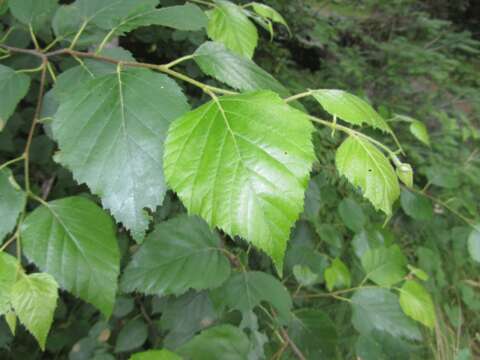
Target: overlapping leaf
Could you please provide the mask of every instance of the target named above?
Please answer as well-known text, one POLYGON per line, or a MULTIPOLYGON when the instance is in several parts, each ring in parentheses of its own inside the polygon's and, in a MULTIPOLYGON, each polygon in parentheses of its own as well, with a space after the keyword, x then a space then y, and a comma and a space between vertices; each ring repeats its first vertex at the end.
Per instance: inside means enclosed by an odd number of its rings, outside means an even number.
POLYGON ((78 197, 71 197, 50 202, 46 205, 38 208, 28 215, 22 226, 21 233, 24 254, 42 270, 52 275, 62 287, 100 309, 108 317, 112 311, 116 292, 120 258, 114 231, 114 224, 110 217, 94 203, 84 198, 78 197))
POLYGON ((380 247, 367 250, 363 255, 361 259, 362 265, 367 275, 367 277, 379 285, 384 286, 391 286, 402 280, 407 273, 406 268, 407 260, 398 245, 393 245, 389 247, 380 247))
POLYGON ((363 334, 368 334, 374 330, 384 331, 389 333, 393 336, 398 336, 410 339, 421 339, 421 335, 415 323, 405 316, 400 307, 397 297, 386 289, 378 288, 366 288, 356 291, 351 299, 353 310, 352 322, 357 331, 363 334))
POLYGON ((58 294, 58 286, 53 277, 48 274, 42 273, 27 275, 22 275, 20 279, 13 285, 11 295, 11 302, 16 314, 23 325, 31 332, 38 342, 42 350, 44 350, 47 336, 51 326, 55 309, 57 304, 58 294))
POLYGON ((339 173, 347 178, 353 185, 361 188, 364 196, 372 203, 375 208, 380 209, 388 215, 390 215, 393 202, 400 196, 400 189, 396 173, 389 161, 376 147, 369 142, 357 136, 349 136, 338 149, 336 155, 336 165, 339 173))
POLYGON ((236 54, 228 50, 223 44, 214 42, 206 42, 197 49, 194 54, 194 59, 204 73, 211 76, 233 88, 244 91, 265 89, 274 91, 282 96, 288 96, 289 92, 284 86, 271 75, 257 65, 252 60, 236 54))
POLYGON ((249 348, 249 341, 246 335, 237 327, 230 325, 219 325, 205 330, 191 340, 186 344, 177 349, 177 352, 186 359, 205 360, 218 359, 243 360, 248 358, 249 348))
POLYGON ((417 282, 412 280, 409 280, 404 283, 400 290, 400 305, 403 311, 414 320, 418 321, 431 329, 435 328, 435 308, 431 297, 424 287, 417 282))
POLYGON ((341 90, 331 89, 322 89, 320 90, 313 90, 312 95, 322 106, 327 112, 337 117, 354 125, 359 125, 366 124, 384 131, 391 132, 391 129, 384 119, 365 101, 356 96, 341 90))
POLYGON ((256 271, 236 273, 222 286, 212 292, 212 296, 215 302, 219 305, 245 312, 252 310, 262 302, 266 301, 275 307, 281 319, 288 321, 290 317, 290 309, 292 306, 292 301, 290 295, 282 283, 269 274, 256 271))
POLYGON ((2 130, 10 116, 12 115, 17 105, 20 101, 27 93, 30 83, 30 77, 24 74, 15 72, 14 70, 4 65, 0 65, 0 94, 2 94, 0 97, 0 131, 2 130))
POLYGON ((0 244, 5 236, 14 229, 19 215, 23 209, 26 200, 26 196, 13 179, 11 171, 7 169, 1 169, 0 174, 0 244))
POLYGON ((240 7, 228 1, 222 0, 215 0, 216 4, 215 8, 209 12, 209 20, 207 28, 208 35, 212 40, 223 43, 227 48, 240 55, 251 59, 258 41, 258 36, 257 29, 248 18, 240 7))
POLYGON ((278 95, 268 91, 261 91, 215 99, 178 119, 170 127, 165 146, 165 173, 168 183, 178 194, 190 213, 201 215, 210 225, 219 227, 232 236, 240 235, 264 251, 273 258, 277 270, 281 272, 284 254, 291 228, 302 210, 304 194, 307 185, 310 168, 314 157, 311 140, 312 127, 305 114, 286 105, 278 95))
POLYGON ((211 232, 208 226, 201 218, 181 216, 159 224, 147 238, 126 269, 122 281, 123 291, 132 291, 137 290, 146 294, 166 295, 171 294, 179 295, 191 288, 198 290, 217 287, 227 279, 230 273, 230 265, 226 257, 221 253, 219 237, 211 232))
POLYGON ((19 271, 19 263, 16 258, 4 252, 0 252, 0 315, 7 313, 11 308, 10 304, 11 292, 12 288, 15 283, 17 276, 17 271, 19 271))
POLYGON ((154 210, 162 203, 166 189, 163 173, 163 142, 170 122, 188 110, 186 99, 177 84, 166 76, 141 69, 131 69, 124 71, 119 71, 96 78, 79 86, 71 97, 62 102, 53 122, 53 134, 59 145, 61 152, 58 158, 61 163, 72 171, 76 180, 80 183, 86 183, 94 194, 98 194, 102 199, 102 204, 111 211, 114 217, 130 230, 137 241, 142 241, 149 222, 149 216, 143 208, 154 210))

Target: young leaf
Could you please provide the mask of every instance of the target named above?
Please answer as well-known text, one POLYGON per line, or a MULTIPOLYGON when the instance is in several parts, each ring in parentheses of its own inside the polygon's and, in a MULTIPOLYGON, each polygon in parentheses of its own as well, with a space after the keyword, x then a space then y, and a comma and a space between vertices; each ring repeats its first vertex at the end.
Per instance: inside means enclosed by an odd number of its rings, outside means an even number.
POLYGON ((131 360, 182 360, 182 358, 176 354, 168 350, 164 349, 162 350, 151 350, 143 352, 133 354, 130 359, 131 360))
POLYGON ((58 286, 55 280, 49 274, 43 273, 37 273, 29 275, 22 275, 12 288, 11 301, 13 308, 21 323, 31 332, 38 342, 42 350, 44 350, 47 336, 53 321, 54 312, 57 304, 58 294, 58 286))
POLYGON ((212 298, 215 303, 243 312, 252 310, 263 301, 266 301, 273 305, 279 314, 280 318, 286 320, 290 319, 290 309, 292 306, 292 301, 290 295, 282 283, 272 276, 264 272, 251 271, 234 274, 224 285, 219 288, 212 291, 212 298))
POLYGON ((209 12, 209 19, 207 29, 207 34, 212 40, 223 43, 227 48, 240 55, 252 59, 258 40, 258 35, 256 27, 248 18, 240 7, 228 1, 222 0, 215 0, 216 4, 215 9, 209 12))
POLYGON ((309 359, 335 359, 336 349, 338 341, 337 329, 335 324, 325 312, 321 310, 310 308, 296 310, 288 327, 288 333, 293 342, 301 349, 303 354, 309 359))
POLYGON ((349 136, 338 149, 336 155, 336 165, 339 173, 347 178, 354 186, 358 186, 362 189, 364 197, 368 199, 376 209, 380 209, 389 216, 392 212, 392 205, 400 194, 400 188, 397 177, 394 170, 389 161, 382 152, 369 142, 357 136, 349 136))
POLYGON ((417 120, 413 119, 409 127, 410 132, 419 140, 423 143, 428 146, 430 146, 430 139, 426 126, 421 122, 417 120))
POLYGON ((70 197, 50 202, 39 207, 29 214, 22 225, 21 236, 24 254, 42 270, 52 275, 61 286, 73 294, 94 305, 107 317, 111 314, 115 299, 120 258, 118 247, 115 236, 113 221, 104 211, 91 201, 81 197, 70 197))
POLYGON ((427 273, 421 269, 408 264, 407 266, 411 274, 412 274, 415 276, 419 279, 425 281, 427 281, 429 277, 427 273))
POLYGON ((291 228, 302 210, 304 193, 307 186, 309 173, 314 157, 311 139, 312 126, 305 114, 290 107, 277 95, 267 90, 215 99, 178 119, 170 127, 165 145, 164 169, 168 183, 178 194, 190 213, 201 215, 212 226, 218 226, 232 236, 240 235, 267 253, 273 260, 278 272, 282 273, 283 257, 291 228))
POLYGON ((149 222, 149 216, 144 208, 155 210, 162 202, 166 189, 163 173, 163 142, 170 122, 189 109, 185 98, 177 84, 166 76, 141 69, 130 69, 98 77, 79 86, 69 98, 62 102, 53 122, 53 132, 61 151, 58 157, 60 163, 70 169, 79 183, 86 183, 92 192, 101 196, 104 207, 110 209, 114 217, 128 228, 137 241, 142 241, 149 222))
POLYGON ((53 15, 58 5, 57 0, 9 0, 9 8, 14 17, 22 23, 27 25, 31 25, 34 29, 40 28, 48 22, 53 15))
POLYGON ((424 287, 417 282, 412 280, 407 280, 400 290, 400 305, 405 314, 417 321, 418 321, 431 329, 433 329, 435 325, 435 310, 433 302, 429 293, 425 289, 424 287))
POLYGON ((362 265, 369 279, 381 286, 389 287, 401 281, 407 273, 406 268, 407 260, 398 245, 393 245, 389 247, 380 247, 368 250, 364 253, 361 259, 362 265))
POLYGON ((397 297, 386 289, 378 288, 364 288, 356 291, 351 299, 353 311, 352 322, 356 330, 363 334, 370 334, 374 329, 387 332, 396 337, 400 336, 408 339, 421 340, 421 335, 415 323, 406 317, 399 305, 397 297))
POLYGON ((17 271, 19 270, 20 266, 16 258, 4 252, 0 252, 0 315, 7 313, 10 309, 10 305, 11 291, 17 277, 17 271))
POLYGON ((324 276, 326 283, 327 288, 330 292, 335 288, 341 288, 350 287, 351 283, 351 278, 350 273, 347 267, 339 258, 335 258, 330 266, 326 270, 325 268, 324 276))
POLYGON ((253 10, 261 17, 283 25, 290 31, 290 30, 287 23, 281 14, 276 11, 276 10, 269 6, 261 3, 255 2, 253 2, 252 5, 253 10))
POLYGON ((409 188, 413 188, 413 170, 411 165, 407 163, 402 163, 396 166, 396 173, 401 182, 407 186, 409 188))
POLYGON ((205 330, 184 345, 177 349, 177 352, 186 359, 205 360, 219 359, 240 360, 244 360, 248 358, 250 344, 246 334, 238 328, 231 325, 219 325, 205 330))
POLYGON ((0 174, 0 243, 2 242, 6 235, 10 233, 15 227, 19 215, 23 209, 26 200, 26 196, 16 183, 9 169, 1 169, 0 174))
POLYGON ((271 90, 283 96, 288 96, 289 92, 284 86, 271 75, 257 65, 252 60, 236 54, 228 50, 223 44, 215 42, 206 42, 197 49, 194 54, 194 59, 202 71, 206 74, 234 88, 242 91, 257 90, 262 89, 271 90))
POLYGON ((329 89, 324 89, 320 90, 313 90, 312 95, 328 113, 354 125, 362 125, 363 123, 386 132, 392 132, 391 129, 384 119, 365 101, 358 97, 341 90, 329 89))
POLYGON ((230 265, 228 259, 221 253, 219 237, 211 231, 206 223, 198 217, 179 216, 179 217, 160 223, 141 246, 126 269, 122 279, 122 287, 124 291, 129 292, 136 290, 148 294, 156 294, 161 296, 169 294, 179 295, 191 288, 198 290, 217 287, 225 281, 230 275, 230 265))
POLYGON ((7 121, 14 111, 17 105, 23 97, 27 94, 30 84, 30 77, 24 74, 15 72, 14 70, 6 66, 0 64, 0 93, 2 94, 0 97, 0 131, 3 129, 7 121))
POLYGON ((480 262, 480 225, 477 225, 477 228, 472 230, 468 238, 468 251, 472 259, 477 262, 480 262))

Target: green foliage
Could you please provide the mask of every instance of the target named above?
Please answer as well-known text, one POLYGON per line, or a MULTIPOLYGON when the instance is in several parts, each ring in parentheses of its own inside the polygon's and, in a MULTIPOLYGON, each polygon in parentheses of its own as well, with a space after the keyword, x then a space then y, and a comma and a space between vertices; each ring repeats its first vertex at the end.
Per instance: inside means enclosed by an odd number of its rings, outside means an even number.
POLYGON ((411 0, 314 1, 140 0, 0 0, 0 358, 5 359, 294 359, 426 359, 455 360, 479 357, 477 340, 480 327, 478 291, 480 154, 479 43, 472 2, 418 2, 411 0))

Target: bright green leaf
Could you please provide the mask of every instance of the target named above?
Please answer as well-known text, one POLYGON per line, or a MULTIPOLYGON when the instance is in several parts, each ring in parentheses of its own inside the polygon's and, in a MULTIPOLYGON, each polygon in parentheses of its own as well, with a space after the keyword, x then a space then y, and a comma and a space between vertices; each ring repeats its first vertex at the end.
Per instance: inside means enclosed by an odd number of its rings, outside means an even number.
POLYGON ((328 290, 331 291, 335 288, 346 288, 350 287, 351 283, 351 278, 350 273, 347 267, 339 258, 335 258, 330 266, 326 270, 325 268, 324 276, 326 284, 328 290))
POLYGON ((174 353, 168 350, 164 349, 162 350, 151 350, 143 352, 133 354, 130 358, 130 360, 182 360, 181 357, 174 353))
POLYGON ((426 197, 408 190, 403 189, 401 192, 400 202, 402 208, 407 215, 416 220, 426 221, 432 219, 433 215, 433 206, 431 200, 426 197))
POLYGON ((407 273, 406 268, 407 260, 398 245, 393 245, 389 247, 380 247, 368 250, 364 253, 361 259, 362 265, 368 278, 380 286, 391 286, 401 281, 407 273))
POLYGON ((290 231, 303 208, 304 192, 307 186, 310 168, 314 157, 311 139, 312 126, 305 114, 289 106, 277 95, 269 91, 262 91, 214 99, 175 121, 170 127, 165 145, 164 167, 168 183, 178 194, 190 213, 201 215, 212 226, 217 226, 232 236, 240 235, 264 251, 273 259, 278 272, 282 272, 283 258, 290 231))
POLYGON ((10 305, 11 291, 17 277, 17 272, 20 268, 20 264, 18 262, 16 258, 4 252, 0 252, 0 315, 7 313, 10 309, 10 305))
POLYGON ((312 90, 312 95, 328 113, 354 125, 368 124, 368 125, 386 132, 392 132, 389 126, 385 121, 367 102, 358 97, 341 90, 329 89, 323 89, 321 90, 312 90))
POLYGON ((263 301, 269 302, 275 308, 282 319, 288 320, 290 316, 290 309, 292 306, 292 301, 290 295, 282 283, 272 276, 263 272, 251 271, 249 272, 243 272, 235 274, 223 285, 219 288, 212 291, 212 298, 215 303, 243 312, 252 310, 263 301))
POLYGON ((423 143, 428 146, 430 146, 430 139, 426 126, 421 122, 417 120, 412 119, 412 121, 409 127, 410 132, 419 140, 423 143))
POLYGON ((38 342, 42 350, 44 350, 47 336, 53 321, 54 312, 57 304, 58 294, 58 286, 53 277, 45 273, 35 273, 37 274, 24 275, 13 285, 11 296, 11 301, 13 308, 21 323, 31 332, 38 342))
POLYGON ((148 327, 146 323, 141 319, 136 319, 128 322, 120 331, 117 337, 115 345, 115 353, 119 353, 124 352, 131 351, 143 345, 147 339, 148 335, 148 327))
POLYGON ((474 228, 468 238, 468 251, 472 259, 476 261, 476 262, 480 262, 480 226, 479 224, 475 230, 474 228))
POLYGON ((130 292, 135 290, 148 294, 164 295, 169 294, 179 295, 191 288, 198 290, 218 287, 230 276, 230 265, 228 260, 223 254, 221 250, 220 238, 210 230, 208 226, 201 218, 182 216, 176 218, 160 223, 141 246, 126 269, 122 279, 122 287, 124 291, 130 292))
POLYGON ((249 352, 249 341, 245 333, 238 328, 231 325, 219 325, 205 330, 184 345, 176 350, 186 360, 208 360, 217 359, 240 360, 246 360, 249 352))
POLYGON ((413 170, 411 165, 407 163, 400 163, 396 168, 396 173, 401 182, 407 186, 409 188, 413 188, 413 170))
POLYGON ((52 275, 61 286, 73 294, 94 305, 107 317, 111 314, 113 308, 117 286, 117 278, 119 273, 120 257, 115 235, 113 221, 104 211, 91 201, 81 197, 70 197, 53 201, 39 207, 26 217, 21 229, 21 237, 24 254, 42 270, 52 275))
POLYGON ((10 116, 12 115, 17 105, 23 97, 27 94, 30 84, 30 77, 24 74, 15 72, 14 70, 6 66, 0 64, 0 93, 2 94, 0 97, 0 131, 3 129, 10 116))
POLYGON ((388 290, 380 288, 364 288, 356 291, 351 299, 351 303, 353 310, 352 322, 356 330, 362 334, 369 335, 374 329, 387 332, 393 336, 417 340, 421 339, 421 334, 415 323, 405 316, 400 307, 397 297, 388 290))
POLYGON ((252 59, 258 40, 258 35, 256 27, 248 18, 240 7, 228 1, 222 0, 216 0, 215 9, 209 12, 209 19, 207 29, 207 34, 212 40, 223 43, 229 49, 238 54, 252 59))
POLYGON ((425 281, 427 281, 429 277, 427 273, 421 269, 408 264, 407 266, 410 272, 419 279, 425 281))
POLYGON ((189 109, 185 98, 177 84, 166 76, 141 69, 131 69, 98 77, 79 86, 69 98, 62 102, 53 122, 53 133, 60 146, 59 161, 73 172, 75 179, 80 183, 86 183, 92 192, 101 196, 103 206, 110 210, 115 218, 130 230, 137 241, 142 241, 150 219, 145 207, 154 210, 162 203, 166 189, 163 173, 163 142, 170 122, 189 109))
POLYGON ((7 234, 9 234, 14 229, 18 218, 24 207, 26 199, 26 195, 19 187, 15 181, 10 170, 8 169, 1 169, 0 174, 0 244, 7 234))
POLYGON ((10 310, 5 313, 5 320, 13 336, 14 334, 15 336, 17 324, 17 317, 14 311, 12 310, 10 310))
POLYGON ((368 141, 356 136, 349 136, 338 149, 336 155, 336 165, 339 173, 347 178, 353 185, 361 188, 363 192, 364 197, 368 199, 376 209, 380 209, 389 216, 392 212, 392 205, 400 194, 400 188, 395 171, 389 161, 384 154, 368 141))
POLYGON ((271 75, 257 65, 250 59, 238 55, 228 50, 223 44, 214 42, 206 42, 197 49, 194 54, 194 60, 205 74, 211 76, 233 88, 243 91, 256 90, 262 89, 271 90, 283 96, 288 96, 289 92, 284 86, 271 75))
POLYGON ((403 311, 414 320, 418 321, 431 329, 433 329, 435 325, 435 310, 433 302, 429 293, 425 289, 424 287, 417 282, 412 280, 407 280, 400 290, 400 305, 403 311))

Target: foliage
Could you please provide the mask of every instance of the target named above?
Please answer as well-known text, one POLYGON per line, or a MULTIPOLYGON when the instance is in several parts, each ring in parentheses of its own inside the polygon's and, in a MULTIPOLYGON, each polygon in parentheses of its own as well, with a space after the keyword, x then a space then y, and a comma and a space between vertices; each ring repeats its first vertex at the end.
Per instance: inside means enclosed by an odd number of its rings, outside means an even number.
POLYGON ((479 212, 480 144, 479 42, 459 24, 439 17, 449 13, 456 22, 459 14, 444 3, 434 9, 428 2, 368 0, 359 2, 301 1, 232 2, 224 0, 160 1, 156 0, 75 0, 64 4, 55 0, 0 0, 0 243, 0 354, 2 358, 137 359, 365 359, 468 359, 479 355, 476 336, 480 328, 477 272, 480 259, 479 212))

